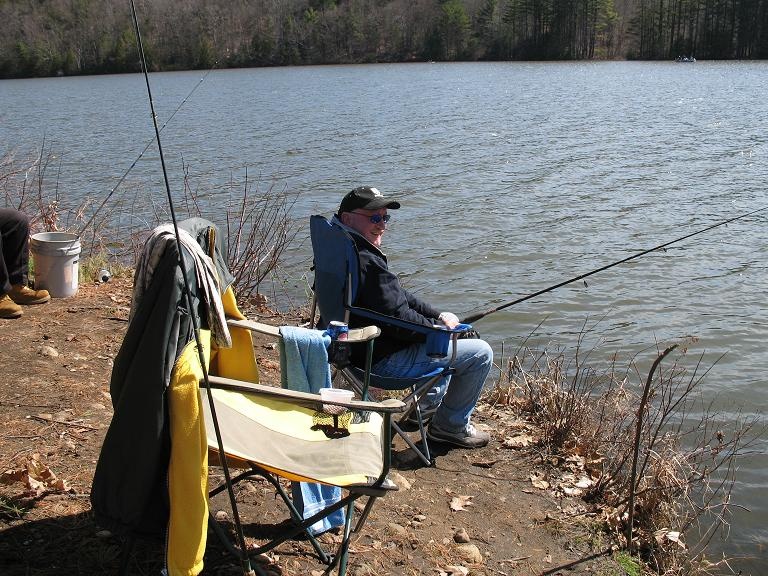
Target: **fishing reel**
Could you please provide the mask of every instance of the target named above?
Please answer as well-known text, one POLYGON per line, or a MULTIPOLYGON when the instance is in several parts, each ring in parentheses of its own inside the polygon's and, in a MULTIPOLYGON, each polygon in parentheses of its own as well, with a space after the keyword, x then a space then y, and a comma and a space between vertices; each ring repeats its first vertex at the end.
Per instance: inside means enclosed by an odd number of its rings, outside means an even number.
POLYGON ((481 337, 479 333, 473 327, 473 329, 468 330, 458 333, 458 339, 480 339, 481 337))

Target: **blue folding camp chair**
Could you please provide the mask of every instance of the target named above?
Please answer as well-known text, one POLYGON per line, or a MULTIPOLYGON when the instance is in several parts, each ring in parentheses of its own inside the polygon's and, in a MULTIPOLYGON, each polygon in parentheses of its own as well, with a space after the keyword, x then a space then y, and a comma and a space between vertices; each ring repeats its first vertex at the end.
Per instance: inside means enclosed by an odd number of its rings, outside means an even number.
POLYGON ((433 463, 427 439, 424 421, 418 401, 442 379, 456 371, 451 367, 456 357, 455 341, 461 333, 471 330, 471 325, 461 324, 453 329, 439 326, 428 327, 385 315, 354 305, 359 285, 359 262, 357 248, 349 232, 319 214, 310 217, 310 230, 314 259, 314 293, 311 322, 313 323, 317 308, 320 314, 318 327, 326 327, 332 320, 349 323, 350 315, 356 315, 377 326, 387 325, 409 330, 425 335, 428 353, 431 357, 443 358, 448 355, 449 344, 453 341, 451 361, 447 367, 439 367, 418 377, 406 378, 384 377, 371 372, 371 364, 374 340, 368 341, 365 367, 358 367, 346 362, 336 362, 337 374, 341 376, 366 399, 369 387, 393 391, 403 391, 406 395, 400 399, 406 404, 406 410, 397 422, 392 421, 392 427, 416 453, 427 466, 433 463), (406 419, 417 423, 421 439, 421 449, 402 429, 406 419))

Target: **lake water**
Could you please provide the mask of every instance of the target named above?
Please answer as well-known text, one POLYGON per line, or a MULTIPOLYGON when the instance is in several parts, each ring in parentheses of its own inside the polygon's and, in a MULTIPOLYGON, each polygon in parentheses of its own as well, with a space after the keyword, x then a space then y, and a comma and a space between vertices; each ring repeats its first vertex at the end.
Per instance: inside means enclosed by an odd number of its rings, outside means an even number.
MULTIPOLYGON (((460 316, 495 306, 713 224, 764 207, 768 180, 768 101, 764 89, 768 63, 578 63, 421 64, 236 70, 158 74, 150 76, 160 125, 189 97, 163 131, 162 142, 174 194, 182 193, 182 161, 210 219, 220 223, 230 178, 242 181, 246 170, 259 189, 299 192, 296 215, 331 214, 343 193, 363 183, 403 199, 384 241, 391 265, 411 288, 460 316)), ((705 365, 726 354, 703 383, 705 399, 727 413, 766 413, 768 316, 764 299, 768 286, 766 212, 761 212, 643 257, 482 319, 475 326, 498 352, 514 350, 528 337, 531 344, 572 350, 585 323, 592 329, 586 341, 600 344, 598 359, 618 352, 625 365, 634 354, 642 375, 655 357, 655 347, 695 337, 686 361, 690 366, 703 353, 705 365)), ((57 173, 62 204, 77 205, 88 195, 101 202, 154 135, 143 77, 137 75, 0 81, 0 151, 29 151, 46 142, 60 157, 48 171, 57 173)), ((733 502, 749 510, 735 509, 726 554, 752 556, 737 565, 747 573, 766 574, 768 446, 764 438, 741 464, 733 502)), ((104 212, 122 234, 149 221, 166 204, 158 156, 152 147, 110 199, 104 212)), ((287 281, 279 288, 296 301, 304 299, 309 253, 308 230, 303 228, 286 258, 287 281)))

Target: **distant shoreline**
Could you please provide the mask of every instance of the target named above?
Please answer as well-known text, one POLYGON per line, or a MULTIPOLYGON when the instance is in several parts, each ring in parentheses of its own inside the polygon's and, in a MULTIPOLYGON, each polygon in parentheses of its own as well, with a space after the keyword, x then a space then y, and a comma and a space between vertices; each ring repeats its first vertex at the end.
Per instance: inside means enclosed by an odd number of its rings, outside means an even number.
MULTIPOLYGON (((200 72, 207 72, 217 70, 252 69, 295 68, 315 67, 381 65, 404 64, 470 64, 535 63, 540 64, 571 63, 575 64, 588 62, 593 63, 627 62, 650 63, 693 63, 716 62, 758 62, 767 61, 763 59, 713 59, 705 60, 694 58, 692 60, 664 59, 606 58, 604 59, 593 59, 513 60, 457 60, 449 61, 415 60, 368 62, 307 63, 303 64, 284 64, 249 66, 240 66, 201 68, 173 68, 153 70, 149 73, 200 72)), ((91 77, 128 74, 140 74, 141 70, 124 70, 122 71, 111 71, 67 74, 62 71, 60 74, 20 76, 0 76, 0 80, 10 80, 91 77)))

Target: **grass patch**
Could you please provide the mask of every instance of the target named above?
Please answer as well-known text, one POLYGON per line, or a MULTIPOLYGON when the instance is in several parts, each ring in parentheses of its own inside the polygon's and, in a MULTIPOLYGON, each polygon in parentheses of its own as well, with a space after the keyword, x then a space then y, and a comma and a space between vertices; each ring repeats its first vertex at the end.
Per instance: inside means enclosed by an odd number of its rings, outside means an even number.
POLYGON ((81 282, 102 281, 102 271, 106 270, 111 277, 122 277, 131 276, 133 272, 132 268, 110 257, 104 252, 80 259, 78 277, 81 282))
POLYGON ((19 520, 27 513, 30 507, 24 505, 14 498, 0 495, 0 519, 7 520, 19 520))
MULTIPOLYGON (((103 271, 107 271, 110 277, 118 278, 131 277, 134 269, 103 252, 97 254, 79 259, 78 266, 78 280, 80 284, 87 282, 95 282, 102 281, 103 271)), ((30 284, 34 285, 35 273, 35 268, 34 255, 30 254, 29 260, 28 273, 30 284)))
POLYGON ((614 560, 619 564, 626 574, 628 576, 641 576, 643 572, 641 563, 626 552, 620 551, 614 555, 614 560))

